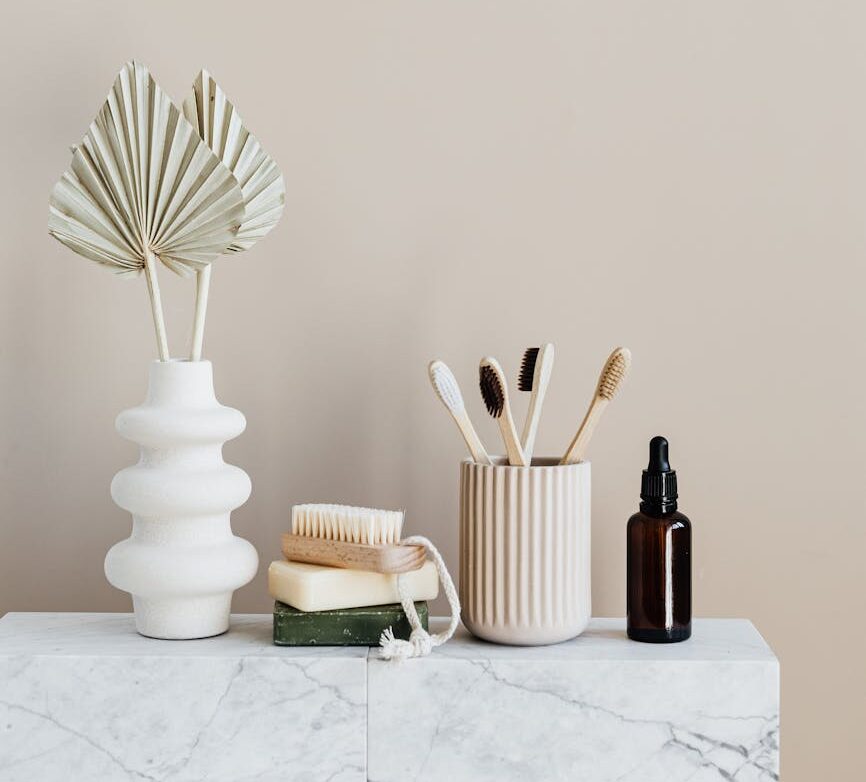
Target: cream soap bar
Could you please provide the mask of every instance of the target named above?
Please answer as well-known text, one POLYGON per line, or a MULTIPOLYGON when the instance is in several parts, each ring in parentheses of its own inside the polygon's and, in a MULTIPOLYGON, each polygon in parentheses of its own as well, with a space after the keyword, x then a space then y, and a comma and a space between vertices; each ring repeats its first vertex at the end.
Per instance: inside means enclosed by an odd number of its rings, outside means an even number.
MULTIPOLYGON (((268 585, 270 595, 275 599, 305 612, 334 610, 386 604, 399 603, 396 575, 329 567, 297 562, 273 561, 268 570, 268 585)), ((421 568, 401 575, 408 598, 416 601, 434 600, 438 594, 438 576, 434 563, 428 560, 421 568)))

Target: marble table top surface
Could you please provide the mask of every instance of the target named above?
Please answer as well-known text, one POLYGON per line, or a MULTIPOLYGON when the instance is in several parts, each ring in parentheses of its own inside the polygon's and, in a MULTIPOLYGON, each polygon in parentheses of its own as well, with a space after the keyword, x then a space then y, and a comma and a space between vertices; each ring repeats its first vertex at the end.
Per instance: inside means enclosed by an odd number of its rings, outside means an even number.
MULTIPOLYGON (((166 641, 144 638, 136 633, 131 614, 109 613, 9 613, 0 620, 0 655, 120 656, 223 657, 303 657, 318 656, 360 658, 375 654, 375 650, 364 647, 277 647, 272 644, 272 617, 268 614, 238 614, 233 616, 230 632, 214 638, 189 641, 166 641)), ((629 642, 625 634, 625 620, 621 618, 594 618, 582 636, 564 643, 539 647, 514 647, 491 644, 474 638, 461 626, 453 639, 435 650, 435 655, 461 659, 507 660, 581 660, 690 661, 775 660, 774 654, 753 625, 746 619, 694 619, 692 638, 687 642, 672 644, 645 644, 629 642)), ((435 617, 431 622, 431 631, 442 631, 447 620, 435 617)))
MULTIPOLYGON (((2 782, 67 782, 75 778, 108 782, 219 782, 305 780, 372 782, 504 782, 534 780, 606 782, 778 782, 779 664, 753 624, 743 619, 695 619, 691 640, 674 644, 640 644, 626 639, 624 619, 593 618, 586 632, 572 641, 545 647, 507 647, 479 641, 461 627, 454 638, 427 657, 398 663, 381 660, 375 647, 277 647, 272 644, 272 615, 235 615, 226 635, 194 641, 160 641, 139 636, 130 614, 56 613, 11 613, 0 619, 0 775, 2 782)), ((442 631, 446 620, 434 618, 431 630, 442 631)))

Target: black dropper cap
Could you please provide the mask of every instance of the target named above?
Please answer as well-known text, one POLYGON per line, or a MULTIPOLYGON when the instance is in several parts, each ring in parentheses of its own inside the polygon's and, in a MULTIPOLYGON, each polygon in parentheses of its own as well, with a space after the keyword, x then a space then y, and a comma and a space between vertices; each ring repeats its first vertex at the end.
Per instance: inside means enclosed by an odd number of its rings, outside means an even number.
POLYGON ((676 511, 677 507, 677 483, 676 472, 670 468, 668 453, 668 442, 663 436, 655 436, 649 443, 649 465, 643 472, 641 486, 641 511, 652 515, 676 511))

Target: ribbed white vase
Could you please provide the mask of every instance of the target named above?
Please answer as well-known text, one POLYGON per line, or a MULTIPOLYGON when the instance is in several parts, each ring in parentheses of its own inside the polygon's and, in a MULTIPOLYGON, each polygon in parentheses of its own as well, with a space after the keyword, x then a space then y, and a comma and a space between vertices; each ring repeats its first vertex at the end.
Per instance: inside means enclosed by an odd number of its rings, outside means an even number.
POLYGON ((248 499, 252 485, 245 471, 223 462, 222 444, 244 432, 246 422, 241 412, 221 405, 215 398, 211 362, 157 361, 151 364, 147 398, 142 405, 122 412, 116 419, 117 432, 140 445, 140 462, 117 473, 111 484, 113 501, 133 515, 132 536, 110 548, 105 560, 105 573, 110 584, 132 594, 136 627, 142 635, 168 639, 192 639, 217 635, 228 630, 232 592, 252 580, 258 568, 258 556, 252 544, 232 534, 229 514, 248 499))
POLYGON ((556 459, 536 459, 529 467, 516 467, 500 464, 489 466, 466 460, 461 465, 460 496, 460 568, 459 591, 464 625, 475 635, 491 642, 520 645, 538 645, 560 642, 581 634, 591 615, 591 564, 590 463, 559 466, 556 459))

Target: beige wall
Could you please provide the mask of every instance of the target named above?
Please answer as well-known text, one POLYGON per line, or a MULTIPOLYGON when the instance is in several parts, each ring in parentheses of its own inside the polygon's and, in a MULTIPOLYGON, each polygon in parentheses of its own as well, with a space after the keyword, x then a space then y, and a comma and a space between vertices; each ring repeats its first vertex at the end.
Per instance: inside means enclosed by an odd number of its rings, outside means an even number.
MULTIPOLYGON (((478 358, 495 353, 514 376, 524 346, 554 340, 558 360, 540 435, 540 452, 559 453, 570 439, 593 387, 598 366, 615 343, 633 348, 633 378, 597 433, 594 445, 594 609, 599 616, 624 613, 624 524, 635 505, 648 437, 666 433, 695 530, 696 615, 751 618, 782 658, 784 780, 855 779, 864 726, 864 424, 864 261, 866 245, 866 10, 861 3, 788 2, 485 3, 23 2, 5 8, 0 40, 2 112, 0 331, 0 508, 0 610, 128 610, 128 599, 105 583, 101 563, 108 546, 128 533, 129 519, 108 498, 110 477, 136 455, 112 430, 115 413, 140 401, 154 344, 143 282, 124 282, 67 251, 46 234, 47 196, 125 58, 139 57, 177 99, 203 64, 211 68, 287 175, 287 214, 274 235, 243 257, 218 262, 206 342, 221 399, 247 413, 249 429, 225 452, 254 479, 253 498, 233 516, 236 531, 254 542, 264 563, 275 556, 292 502, 320 500, 408 508, 409 530, 433 536, 456 568, 456 481, 463 445, 427 386, 425 364, 436 355, 450 362, 461 381, 482 435, 492 447, 498 438, 473 390, 478 358)), ((191 321, 191 287, 165 276, 170 338, 180 353, 191 321)), ((263 569, 235 599, 239 611, 268 611, 263 569)))

